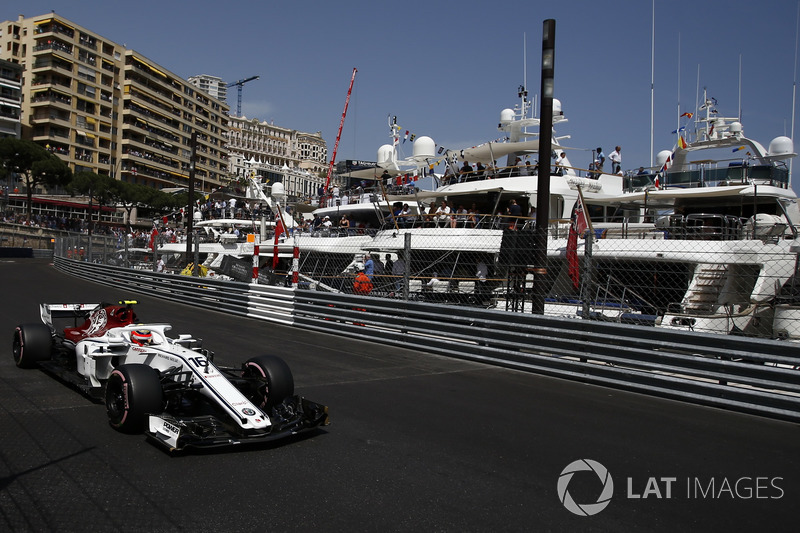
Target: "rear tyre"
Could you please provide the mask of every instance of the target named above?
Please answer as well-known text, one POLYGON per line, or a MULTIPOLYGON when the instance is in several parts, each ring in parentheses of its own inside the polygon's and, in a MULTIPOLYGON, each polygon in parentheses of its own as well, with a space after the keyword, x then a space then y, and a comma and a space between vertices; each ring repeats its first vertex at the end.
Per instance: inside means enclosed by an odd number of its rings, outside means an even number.
POLYGON ((263 408, 268 408, 280 404, 287 398, 294 395, 294 383, 291 371, 287 363, 279 357, 270 355, 263 355, 251 358, 246 362, 243 377, 248 378, 255 378, 260 384, 252 390, 249 398, 253 403, 263 408))
POLYGON ((50 328, 47 325, 40 323, 18 325, 15 329, 12 347, 14 360, 17 367, 24 368, 32 368, 36 367, 38 362, 47 360, 52 357, 53 345, 53 340, 50 328))
POLYGON ((163 392, 158 371, 147 365, 141 364, 128 364, 120 366, 113 370, 107 382, 105 396, 107 412, 110 424, 118 430, 129 433, 137 433, 143 431, 147 414, 151 413, 160 414, 163 409, 163 392))

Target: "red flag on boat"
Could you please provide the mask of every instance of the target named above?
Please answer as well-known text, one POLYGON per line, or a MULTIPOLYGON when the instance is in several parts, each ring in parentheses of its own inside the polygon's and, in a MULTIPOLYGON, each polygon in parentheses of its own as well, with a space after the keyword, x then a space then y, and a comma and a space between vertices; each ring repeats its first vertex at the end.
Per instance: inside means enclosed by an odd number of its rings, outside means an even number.
POLYGON ((282 221, 279 216, 276 223, 274 240, 273 257, 273 269, 274 271, 277 267, 279 259, 278 252, 278 245, 280 236, 283 234, 284 230, 283 226, 282 221))
POLYGON ((585 212, 582 195, 579 189, 578 198, 573 211, 572 219, 569 231, 566 252, 568 263, 568 270, 570 278, 572 279, 574 288, 578 289, 580 276, 579 261, 577 251, 577 242, 578 236, 583 236, 586 230, 590 228, 590 224, 585 212))

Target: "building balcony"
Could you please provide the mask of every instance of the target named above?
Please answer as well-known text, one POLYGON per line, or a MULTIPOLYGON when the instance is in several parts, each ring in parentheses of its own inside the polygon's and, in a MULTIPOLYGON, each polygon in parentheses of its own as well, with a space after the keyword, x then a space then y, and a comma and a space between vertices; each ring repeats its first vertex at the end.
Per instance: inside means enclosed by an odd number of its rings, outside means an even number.
POLYGON ((33 108, 50 106, 52 105, 67 109, 71 109, 72 101, 71 97, 51 92, 52 93, 42 96, 35 96, 31 101, 31 107, 33 108))
POLYGON ((34 124, 52 123, 67 127, 71 127, 70 117, 69 113, 58 112, 55 109, 49 110, 45 108, 38 108, 30 120, 34 124))

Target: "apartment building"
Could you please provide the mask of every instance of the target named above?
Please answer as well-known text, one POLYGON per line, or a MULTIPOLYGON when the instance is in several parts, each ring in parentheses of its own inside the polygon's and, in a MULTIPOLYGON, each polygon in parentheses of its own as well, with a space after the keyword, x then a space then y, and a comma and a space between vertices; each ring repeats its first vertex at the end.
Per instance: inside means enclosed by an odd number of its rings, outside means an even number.
POLYGON ((228 84, 219 77, 203 74, 204 75, 190 76, 187 80, 198 88, 208 93, 212 97, 224 103, 227 103, 227 94, 228 84))
POLYGON ((5 137, 11 137, 20 138, 21 134, 21 122, 20 118, 22 97, 21 89, 22 67, 18 64, 0 59, 0 138, 5 137))
POLYGON ((21 87, 21 116, 22 136, 40 144, 63 159, 75 171, 85 170, 156 188, 185 187, 188 183, 192 149, 191 142, 192 134, 197 133, 195 176, 198 189, 207 192, 228 182, 229 174, 227 144, 229 107, 223 102, 195 88, 192 84, 140 54, 51 12, 47 15, 25 18, 0 23, 0 58, 23 67, 21 87))

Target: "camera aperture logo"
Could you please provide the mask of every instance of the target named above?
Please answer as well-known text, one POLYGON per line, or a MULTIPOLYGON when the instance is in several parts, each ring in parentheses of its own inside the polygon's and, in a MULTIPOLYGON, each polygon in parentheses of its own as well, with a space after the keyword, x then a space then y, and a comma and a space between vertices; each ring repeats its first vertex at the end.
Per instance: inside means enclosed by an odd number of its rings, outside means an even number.
POLYGON ((591 516, 600 512, 606 508, 610 502, 613 492, 614 486, 612 477, 606 468, 598 462, 590 459, 579 459, 569 464, 561 473, 558 480, 557 489, 559 499, 566 509, 575 514, 581 516, 591 516), (575 473, 583 471, 591 471, 595 473, 602 484, 603 488, 596 502, 579 504, 575 502, 568 490, 568 487, 575 473))

